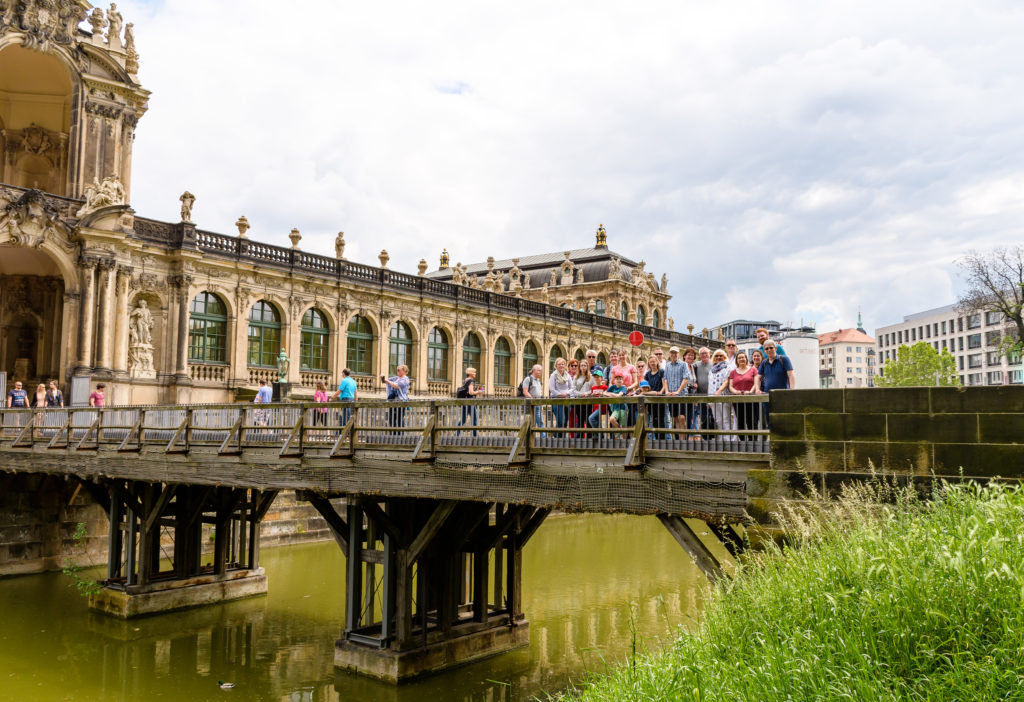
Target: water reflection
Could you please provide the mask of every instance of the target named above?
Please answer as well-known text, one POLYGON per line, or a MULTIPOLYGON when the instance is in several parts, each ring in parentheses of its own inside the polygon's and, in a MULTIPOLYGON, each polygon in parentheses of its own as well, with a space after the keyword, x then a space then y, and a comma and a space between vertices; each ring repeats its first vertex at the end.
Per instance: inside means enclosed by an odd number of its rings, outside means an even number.
POLYGON ((549 519, 524 551, 524 608, 531 622, 531 646, 397 688, 333 669, 333 646, 343 626, 344 560, 334 543, 266 550, 261 555, 271 583, 268 597, 124 622, 88 613, 84 602, 59 575, 33 576, 0 581, 0 603, 6 619, 0 631, 0 699, 35 700, 224 700, 217 680, 235 682, 235 700, 362 700, 407 702, 415 700, 516 701, 564 687, 569 681, 622 660, 630 649, 634 630, 645 644, 656 647, 679 625, 687 624, 698 610, 703 577, 654 517, 574 516, 549 519))

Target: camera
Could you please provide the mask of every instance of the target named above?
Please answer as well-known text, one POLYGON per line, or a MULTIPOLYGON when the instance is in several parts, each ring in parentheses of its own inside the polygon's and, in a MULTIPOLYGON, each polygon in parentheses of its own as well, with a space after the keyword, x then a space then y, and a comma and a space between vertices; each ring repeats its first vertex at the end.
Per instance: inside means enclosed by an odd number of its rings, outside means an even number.
POLYGON ((382 375, 380 377, 382 383, 386 382, 386 376, 382 375))

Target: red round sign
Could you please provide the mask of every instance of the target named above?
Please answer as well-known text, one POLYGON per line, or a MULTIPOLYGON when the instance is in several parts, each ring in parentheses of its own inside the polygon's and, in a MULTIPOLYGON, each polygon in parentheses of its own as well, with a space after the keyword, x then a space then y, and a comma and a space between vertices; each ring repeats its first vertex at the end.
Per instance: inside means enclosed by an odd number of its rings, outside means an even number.
POLYGON ((629 334, 628 339, 631 345, 635 347, 641 346, 644 342, 644 338, 643 334, 639 331, 634 331, 629 334))

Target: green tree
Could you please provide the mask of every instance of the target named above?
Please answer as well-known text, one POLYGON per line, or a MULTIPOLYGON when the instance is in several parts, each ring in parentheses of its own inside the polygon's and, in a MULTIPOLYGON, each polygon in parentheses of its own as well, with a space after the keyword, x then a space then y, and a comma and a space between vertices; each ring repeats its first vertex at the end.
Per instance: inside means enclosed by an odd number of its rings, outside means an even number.
POLYGON ((1005 321, 1011 324, 1002 336, 999 349, 1002 355, 1011 357, 1024 351, 1024 249, 1020 246, 1008 247, 999 247, 988 253, 982 254, 972 251, 956 261, 964 273, 966 286, 957 303, 958 312, 966 315, 995 311, 1002 313, 1005 321))
POLYGON ((883 375, 875 379, 875 385, 881 387, 910 386, 958 386, 959 382, 954 356, 946 348, 939 352, 926 342, 919 342, 911 346, 901 345, 897 350, 897 358, 884 364, 883 375))

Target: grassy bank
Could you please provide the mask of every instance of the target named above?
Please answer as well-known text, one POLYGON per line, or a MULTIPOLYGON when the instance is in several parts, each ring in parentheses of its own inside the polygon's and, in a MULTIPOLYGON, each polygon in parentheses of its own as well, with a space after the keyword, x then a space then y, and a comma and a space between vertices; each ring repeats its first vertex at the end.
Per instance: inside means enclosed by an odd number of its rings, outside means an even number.
POLYGON ((987 700, 1024 698, 1024 492, 1016 488, 950 487, 925 504, 909 493, 878 486, 847 495, 839 504, 789 513, 785 518, 796 537, 789 547, 762 555, 742 567, 736 579, 722 584, 712 597, 695 632, 682 635, 670 650, 639 656, 581 689, 583 700, 903 700, 987 700))

